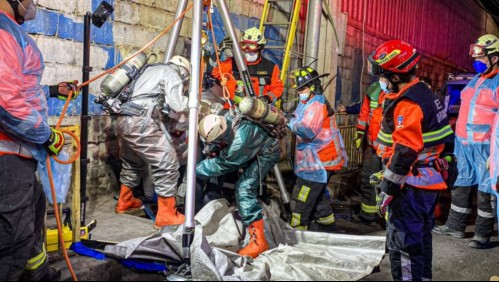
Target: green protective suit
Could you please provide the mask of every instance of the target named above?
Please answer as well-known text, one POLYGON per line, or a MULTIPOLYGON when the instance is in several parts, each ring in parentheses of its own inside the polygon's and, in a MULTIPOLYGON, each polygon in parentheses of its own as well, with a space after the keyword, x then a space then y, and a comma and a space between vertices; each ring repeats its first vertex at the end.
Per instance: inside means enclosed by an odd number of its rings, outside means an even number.
POLYGON ((258 125, 250 121, 243 119, 235 118, 227 114, 226 116, 228 129, 227 132, 227 147, 221 151, 218 157, 204 160, 197 165, 196 170, 197 177, 203 179, 207 179, 224 175, 230 173, 235 172, 239 169, 244 169, 243 173, 236 183, 235 191, 239 212, 245 225, 248 225, 263 218, 263 211, 257 199, 260 183, 262 180, 279 160, 280 156, 280 148, 278 139, 272 137, 262 128, 258 125))

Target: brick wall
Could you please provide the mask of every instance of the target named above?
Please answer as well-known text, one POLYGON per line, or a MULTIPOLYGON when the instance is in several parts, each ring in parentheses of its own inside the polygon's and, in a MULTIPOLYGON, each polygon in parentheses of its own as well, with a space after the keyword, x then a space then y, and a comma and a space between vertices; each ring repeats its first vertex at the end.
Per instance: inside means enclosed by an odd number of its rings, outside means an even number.
MULTIPOLYGON (((110 20, 104 24, 102 28, 91 27, 91 47, 90 64, 93 70, 89 76, 92 78, 120 62, 130 51, 136 51, 155 37, 173 21, 177 7, 177 0, 105 0, 115 8, 110 20)), ((102 0, 80 0, 66 1, 61 5, 61 1, 39 0, 37 16, 35 20, 23 25, 36 41, 44 57, 46 67, 41 84, 54 84, 60 81, 75 79, 81 80, 82 75, 83 45, 83 17, 87 11, 94 11, 102 0)), ((109 194, 118 189, 118 183, 111 164, 118 162, 118 148, 113 119, 102 111, 99 105, 93 103, 94 97, 100 94, 100 79, 89 86, 89 109, 90 115, 88 153, 90 163, 88 168, 87 187, 90 198, 109 194)), ((227 0, 232 20, 237 30, 241 30, 258 25, 263 5, 261 0, 227 0)), ((186 14, 177 44, 175 53, 186 56, 190 55, 185 48, 184 40, 191 37, 192 23, 192 11, 186 14)), ((79 124, 79 116, 81 112, 81 96, 70 105, 64 124, 70 125, 79 124)), ((51 98, 48 105, 51 124, 55 124, 62 109, 63 102, 51 98)), ((160 55, 159 60, 163 60, 163 54, 168 42, 168 34, 153 45, 147 52, 153 52, 160 55)), ((221 28, 222 21, 215 7, 214 22, 217 41, 222 40, 225 35, 221 28)), ((279 30, 269 31, 269 43, 278 40, 279 30)), ((277 62, 280 58, 274 57, 273 60, 277 62)))

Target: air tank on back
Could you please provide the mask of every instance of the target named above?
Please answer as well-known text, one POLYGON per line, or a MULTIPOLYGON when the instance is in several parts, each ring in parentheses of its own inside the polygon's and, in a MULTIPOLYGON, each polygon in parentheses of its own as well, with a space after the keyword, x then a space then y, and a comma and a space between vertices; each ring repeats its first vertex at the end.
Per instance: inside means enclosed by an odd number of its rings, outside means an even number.
POLYGON ((274 106, 266 103, 261 100, 255 98, 249 97, 244 97, 239 104, 239 109, 241 112, 243 114, 254 119, 267 123, 276 125, 280 124, 284 122, 284 115, 282 111, 278 109, 274 106))
POLYGON ((110 97, 114 97, 119 94, 128 83, 140 72, 141 68, 145 65, 147 61, 147 57, 145 53, 141 52, 118 69, 113 73, 108 75, 102 82, 100 86, 101 90, 105 95, 110 97))

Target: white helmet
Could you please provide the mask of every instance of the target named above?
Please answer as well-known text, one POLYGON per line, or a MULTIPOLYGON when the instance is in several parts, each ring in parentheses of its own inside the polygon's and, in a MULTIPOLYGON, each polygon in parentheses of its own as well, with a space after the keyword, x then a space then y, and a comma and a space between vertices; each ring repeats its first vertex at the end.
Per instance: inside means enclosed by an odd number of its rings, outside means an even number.
POLYGON ((226 132, 227 128, 227 123, 224 117, 214 114, 210 114, 203 118, 199 123, 199 133, 201 138, 203 142, 207 143, 211 143, 226 132))
POLYGON ((190 62, 185 57, 177 55, 174 55, 169 61, 169 63, 179 66, 179 73, 181 77, 182 81, 184 81, 184 83, 187 83, 190 77, 190 70, 191 70, 190 66, 190 62))
POLYGON ((176 55, 169 60, 169 63, 176 64, 174 65, 180 66, 186 69, 189 73, 190 75, 191 67, 190 69, 190 64, 189 60, 182 56, 176 55))

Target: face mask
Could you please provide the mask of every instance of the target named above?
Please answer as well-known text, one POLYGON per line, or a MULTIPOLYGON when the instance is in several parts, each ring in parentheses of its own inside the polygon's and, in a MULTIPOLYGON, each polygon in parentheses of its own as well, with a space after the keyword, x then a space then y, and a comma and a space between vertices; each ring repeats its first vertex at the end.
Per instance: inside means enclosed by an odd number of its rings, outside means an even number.
POLYGON ((301 92, 303 93, 299 93, 299 96, 300 100, 304 102, 308 100, 310 96, 310 92, 301 92))
POLYGON ((30 3, 28 7, 26 8, 23 6, 19 0, 17 0, 19 4, 20 7, 25 11, 24 20, 25 21, 35 20, 37 8, 35 3, 32 1, 30 1, 30 3))
POLYGON ((388 88, 388 84, 385 82, 380 80, 379 83, 380 87, 385 93, 389 93, 391 92, 388 88))
POLYGON ((481 74, 486 72, 488 68, 487 64, 484 63, 480 61, 475 61, 473 64, 473 66, 476 72, 481 74))
POLYGON ((251 63, 255 62, 258 58, 258 52, 245 52, 244 55, 247 61, 251 63))

